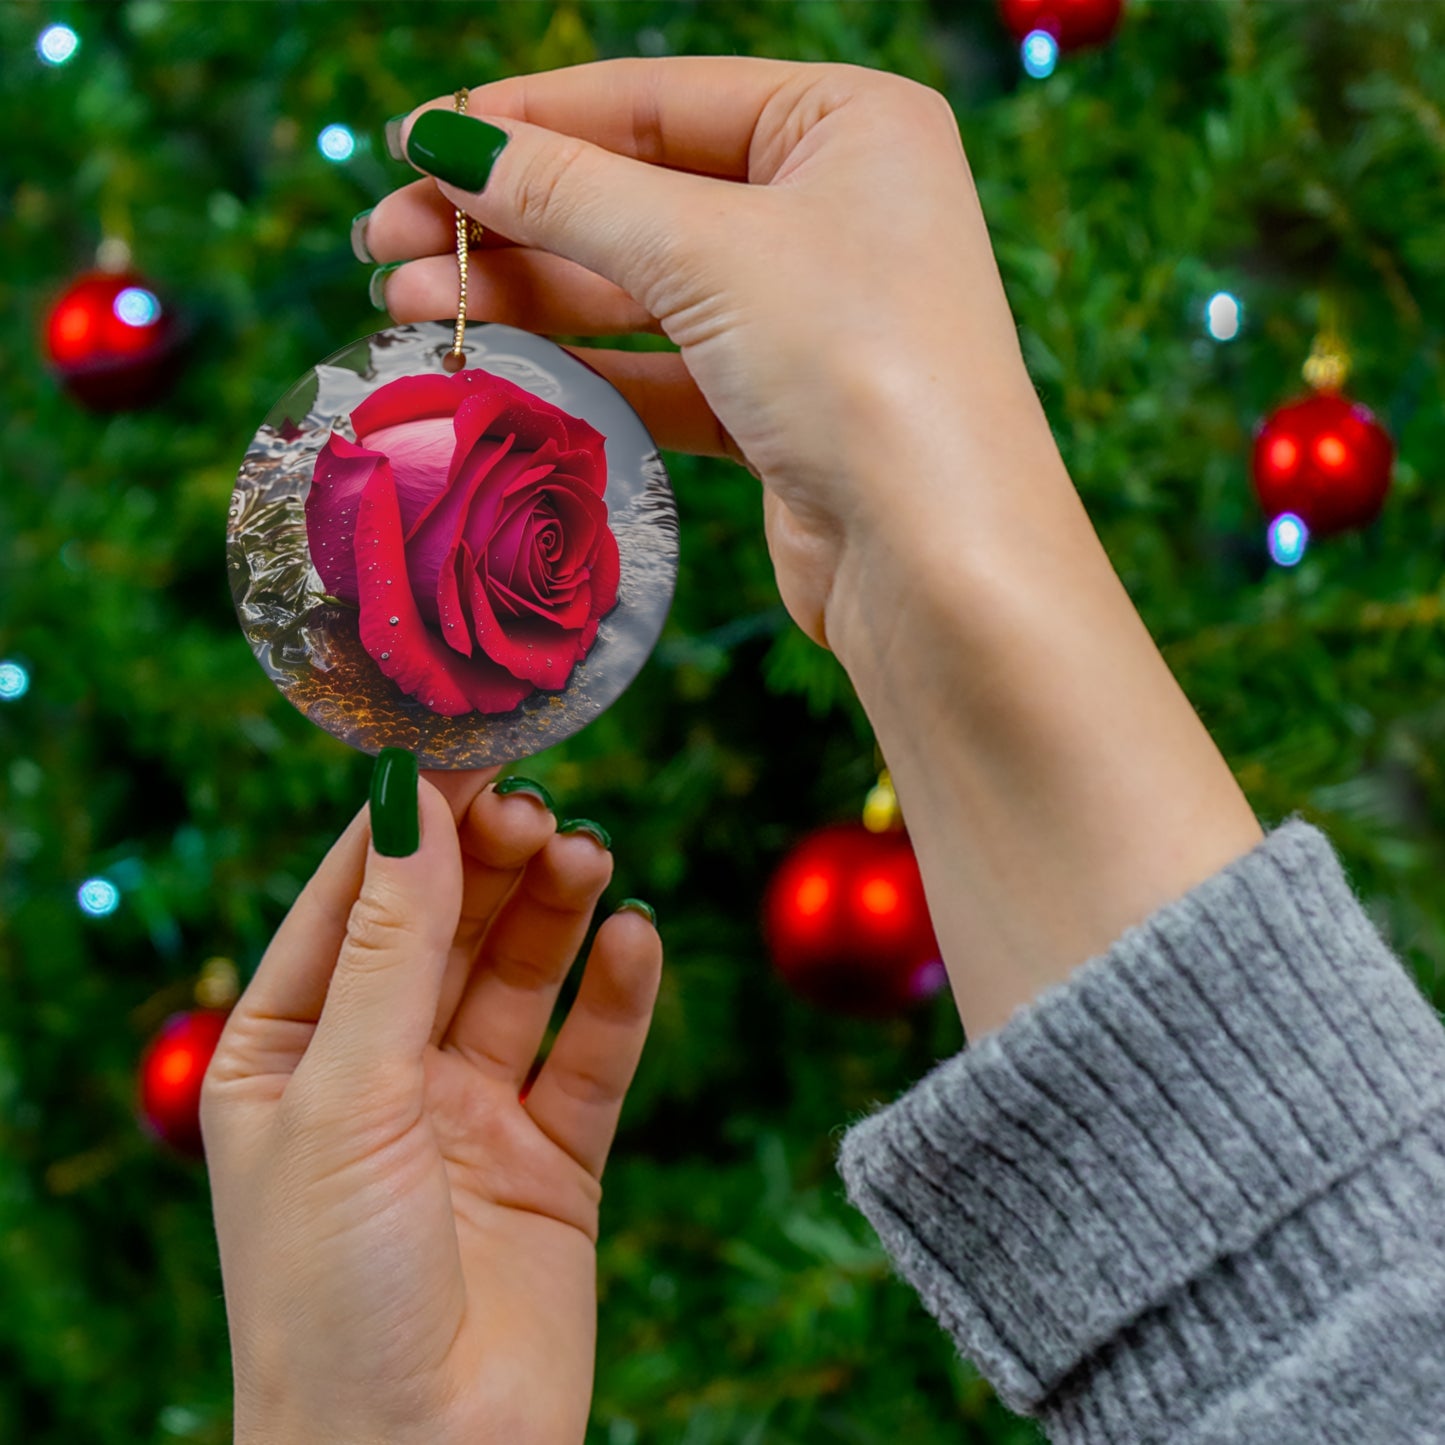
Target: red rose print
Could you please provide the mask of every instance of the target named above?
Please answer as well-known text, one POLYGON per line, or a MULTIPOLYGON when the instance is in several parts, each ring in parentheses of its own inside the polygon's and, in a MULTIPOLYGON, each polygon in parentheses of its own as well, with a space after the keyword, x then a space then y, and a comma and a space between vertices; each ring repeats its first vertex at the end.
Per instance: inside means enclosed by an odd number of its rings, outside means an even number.
POLYGON ((333 432, 318 457, 305 505, 310 553, 329 594, 359 607, 359 634, 366 651, 401 689, 440 715, 507 712, 537 689, 559 690, 594 643, 600 619, 617 603, 620 558, 605 504, 605 438, 588 424, 485 369, 467 369, 452 375, 404 376, 378 389, 352 411, 355 444, 333 432))

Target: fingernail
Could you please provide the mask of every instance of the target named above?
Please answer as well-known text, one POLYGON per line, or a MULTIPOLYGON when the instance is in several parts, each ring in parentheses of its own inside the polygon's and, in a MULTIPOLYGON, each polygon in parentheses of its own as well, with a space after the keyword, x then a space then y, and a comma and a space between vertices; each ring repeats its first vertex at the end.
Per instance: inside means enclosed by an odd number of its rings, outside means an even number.
POLYGON ((656 922, 655 910, 643 900, 633 898, 624 899, 618 906, 616 912, 629 911, 634 911, 646 917, 649 922, 655 926, 656 922))
POLYGON ((374 270, 369 281, 368 293, 373 306, 380 310, 386 311, 385 291, 386 279, 389 274, 405 262, 395 262, 383 265, 374 270))
POLYGON ((376 258, 371 254, 366 241, 366 232, 367 224, 374 208, 369 208, 357 214, 351 222, 350 235, 350 243, 354 254, 359 261, 368 264, 376 264, 376 258))
POLYGON ((385 748, 378 755, 372 778, 370 801, 370 813, 373 842, 378 853, 389 857, 406 857, 416 852, 419 844, 418 764, 415 755, 405 749, 385 748))
POLYGON ((403 150, 401 135, 403 125, 409 112, 391 117, 385 122, 384 133, 386 148, 392 159, 402 162, 405 158, 403 150))
POLYGON ((592 820, 580 818, 565 821, 559 825, 557 832, 562 834, 577 833, 585 833, 591 836, 605 849, 611 851, 611 837, 603 826, 592 820))
POLYGON ((486 122, 451 111, 433 109, 423 112, 414 124, 406 143, 407 159, 419 168, 465 191, 480 192, 485 186, 495 161, 510 138, 505 132, 486 122))
POLYGON ((540 783, 524 777, 514 775, 502 780, 494 785, 494 792, 504 797, 518 792, 537 798, 549 811, 556 812, 554 800, 546 788, 540 783))

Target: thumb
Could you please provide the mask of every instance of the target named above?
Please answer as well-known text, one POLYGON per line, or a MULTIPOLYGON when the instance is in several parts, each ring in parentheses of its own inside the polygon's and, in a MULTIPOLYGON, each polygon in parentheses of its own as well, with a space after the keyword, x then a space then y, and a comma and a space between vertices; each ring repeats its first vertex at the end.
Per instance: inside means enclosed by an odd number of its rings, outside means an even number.
POLYGON ((419 780, 415 755, 390 747, 378 756, 371 792, 369 841, 362 887, 350 915, 316 1029, 298 1072, 315 1070, 332 1087, 343 1081, 350 1089, 397 1081, 418 1067, 435 1022, 447 959, 456 934, 462 901, 462 864, 456 827, 448 799, 428 781, 419 780))
POLYGON ((686 277, 711 238, 697 220, 745 203, 747 187, 652 165, 509 116, 466 115, 439 107, 421 110, 402 127, 401 147, 405 160, 437 179, 441 191, 457 208, 521 245, 532 246, 573 261, 620 286, 655 315, 674 314, 690 302, 686 277))

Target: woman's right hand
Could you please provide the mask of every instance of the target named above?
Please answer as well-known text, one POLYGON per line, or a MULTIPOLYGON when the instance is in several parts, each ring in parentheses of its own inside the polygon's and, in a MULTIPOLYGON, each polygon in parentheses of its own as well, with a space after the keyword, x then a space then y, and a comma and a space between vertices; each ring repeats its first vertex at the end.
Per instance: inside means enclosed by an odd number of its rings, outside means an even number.
POLYGON ((468 117, 407 117, 390 131, 433 176, 386 197, 373 211, 364 236, 377 260, 413 259, 386 277, 385 303, 397 320, 447 319, 457 310, 454 204, 505 240, 473 253, 470 312, 543 334, 666 333, 678 354, 576 349, 629 399, 662 448, 735 456, 762 480, 767 538, 782 598, 796 622, 845 666, 886 756, 922 871, 931 916, 967 1032, 977 1038, 1144 918, 1255 845, 1261 830, 1229 769, 1165 664, 1098 541, 1066 470, 1025 366, 953 114, 940 94, 905 78, 852 66, 724 57, 608 61, 495 82, 472 91, 468 117), (443 163, 471 189, 440 182, 443 163))
POLYGON ((870 551, 904 554, 927 544, 931 518, 990 505, 987 497, 960 497, 961 479, 996 473, 999 449, 1062 476, 1052 438, 1024 365, 953 113, 940 93, 903 77, 854 66, 733 57, 612 60, 502 80, 476 88, 444 147, 464 154, 462 171, 407 143, 422 112, 454 108, 450 97, 431 102, 387 129, 395 152, 426 162, 433 175, 384 197, 364 223, 357 244, 379 262, 409 261, 384 276, 385 307, 398 322, 452 318, 458 302, 453 204, 483 223, 489 238, 470 258, 470 314, 548 335, 666 334, 679 353, 571 348, 621 390, 663 448, 738 459, 763 482, 767 537, 783 601, 813 640, 836 649, 862 599, 858 588, 833 586, 846 564, 876 573, 870 551), (444 168, 478 185, 466 151, 485 159, 497 138, 478 119, 493 121, 509 134, 480 193, 445 183, 444 168), (947 437, 949 467, 905 445, 912 432, 947 437))

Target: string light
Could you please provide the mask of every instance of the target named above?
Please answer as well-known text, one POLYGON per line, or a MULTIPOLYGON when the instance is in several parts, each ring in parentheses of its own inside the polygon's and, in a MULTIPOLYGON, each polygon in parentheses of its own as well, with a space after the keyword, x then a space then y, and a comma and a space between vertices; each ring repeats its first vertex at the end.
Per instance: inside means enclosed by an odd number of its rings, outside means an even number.
POLYGON ((1059 55, 1059 45, 1055 37, 1046 30, 1038 29, 1029 33, 1021 44, 1021 55, 1023 67, 1028 75, 1036 79, 1047 78, 1055 71, 1059 55))
POLYGON ((120 321, 132 327, 143 327, 153 324, 161 315, 161 304, 152 291, 140 287, 127 287, 118 294, 113 304, 113 312, 120 321))
POLYGON ((351 158, 356 148, 356 141, 353 132, 345 125, 333 124, 325 127, 318 136, 317 144, 322 156, 335 163, 341 163, 351 158))
POLYGON ((1228 292, 1221 291, 1211 297, 1205 308, 1205 323, 1208 333, 1214 340, 1223 342, 1234 339, 1239 333, 1243 320, 1243 308, 1238 299, 1228 292))
POLYGON ((63 65, 73 58, 79 46, 79 38, 74 30, 62 23, 48 26, 40 35, 36 44, 37 53, 43 62, 54 67, 63 65))
POLYGON ((88 915, 94 917, 104 917, 113 913, 120 904, 120 891, 110 880, 100 877, 95 877, 85 881, 78 890, 77 897, 80 908, 88 915))
POLYGON ((1268 531, 1268 547, 1271 558, 1280 566, 1291 567, 1299 563, 1305 552, 1309 538, 1309 531, 1303 520, 1294 513, 1286 512, 1276 517, 1270 524, 1268 531))
POLYGON ((11 660, 0 662, 0 701, 15 701, 24 696, 29 689, 30 681, 29 673, 23 665, 11 660))

